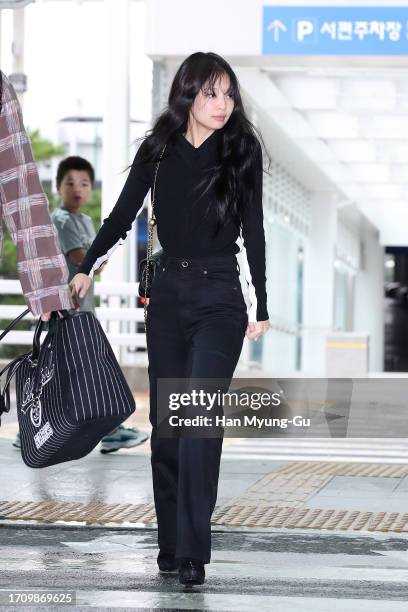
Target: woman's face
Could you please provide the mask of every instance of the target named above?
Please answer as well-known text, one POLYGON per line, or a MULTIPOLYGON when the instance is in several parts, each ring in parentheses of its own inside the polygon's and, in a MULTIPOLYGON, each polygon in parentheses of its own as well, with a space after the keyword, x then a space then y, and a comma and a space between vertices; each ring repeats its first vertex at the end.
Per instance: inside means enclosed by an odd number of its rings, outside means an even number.
POLYGON ((214 89, 210 88, 208 82, 204 84, 202 88, 197 95, 191 108, 190 113, 197 123, 210 130, 219 129, 223 127, 227 122, 234 108, 234 101, 232 97, 229 93, 230 81, 229 77, 224 73, 214 84, 214 89))

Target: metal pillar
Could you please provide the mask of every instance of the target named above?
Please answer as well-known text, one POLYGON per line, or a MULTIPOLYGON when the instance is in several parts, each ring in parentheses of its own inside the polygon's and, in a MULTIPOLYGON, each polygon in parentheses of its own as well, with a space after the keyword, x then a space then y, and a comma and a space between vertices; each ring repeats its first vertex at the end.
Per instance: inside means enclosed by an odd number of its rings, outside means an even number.
POLYGON ((325 349, 327 333, 332 332, 334 308, 334 268, 337 221, 336 198, 332 192, 321 192, 313 194, 312 201, 312 212, 310 236, 305 248, 304 286, 303 305, 304 318, 302 352, 302 370, 311 375, 325 376, 325 349))

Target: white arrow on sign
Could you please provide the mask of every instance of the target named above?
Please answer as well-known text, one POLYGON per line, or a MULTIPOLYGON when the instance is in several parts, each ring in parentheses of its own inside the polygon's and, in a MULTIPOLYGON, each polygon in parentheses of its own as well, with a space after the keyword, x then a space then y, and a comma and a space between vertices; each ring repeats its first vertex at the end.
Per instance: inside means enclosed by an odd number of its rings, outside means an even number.
POLYGON ((267 30, 273 32, 274 42, 279 42, 280 32, 281 31, 287 31, 287 27, 280 20, 276 19, 275 19, 268 25, 267 30))

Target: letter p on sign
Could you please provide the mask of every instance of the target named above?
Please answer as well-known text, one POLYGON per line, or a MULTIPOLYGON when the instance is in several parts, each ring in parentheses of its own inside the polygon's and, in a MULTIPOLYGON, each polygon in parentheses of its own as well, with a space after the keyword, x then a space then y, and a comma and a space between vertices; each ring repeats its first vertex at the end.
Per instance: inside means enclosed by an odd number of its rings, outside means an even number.
POLYGON ((299 19, 296 23, 296 39, 301 42, 305 40, 305 38, 306 38, 314 33, 314 25, 312 21, 300 20, 299 19))

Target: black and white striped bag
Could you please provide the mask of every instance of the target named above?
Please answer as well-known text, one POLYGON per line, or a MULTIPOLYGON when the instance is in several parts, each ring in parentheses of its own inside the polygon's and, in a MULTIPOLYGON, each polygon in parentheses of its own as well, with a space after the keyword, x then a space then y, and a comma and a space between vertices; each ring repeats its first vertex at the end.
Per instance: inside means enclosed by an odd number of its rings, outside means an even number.
MULTIPOLYGON (((49 329, 40 347, 40 338, 42 329, 46 323, 39 319, 35 330, 32 350, 14 359, 0 372, 0 376, 7 371, 6 383, 0 393, 0 415, 10 409, 10 382, 15 373, 17 411, 20 430, 22 459, 28 467, 38 468, 81 458, 90 452, 102 438, 129 417, 136 407, 134 398, 107 338, 97 318, 90 311, 61 310, 62 318, 52 311, 49 323, 49 329)), ((0 341, 16 323, 31 310, 27 309, 9 325, 0 336, 0 341)))

